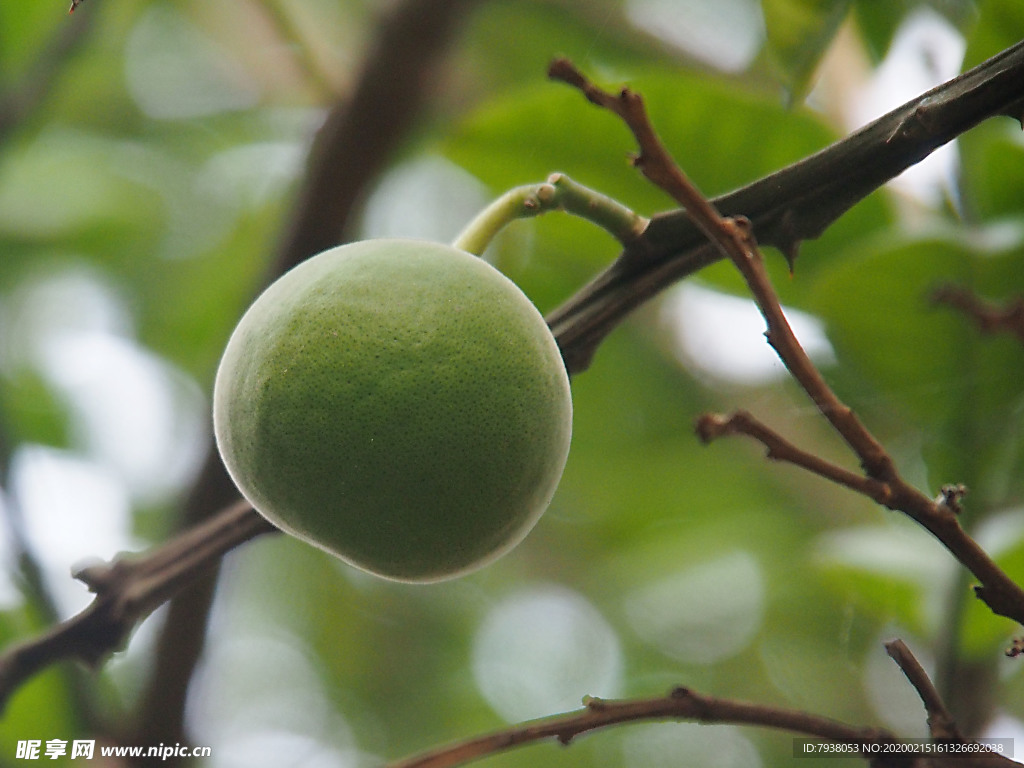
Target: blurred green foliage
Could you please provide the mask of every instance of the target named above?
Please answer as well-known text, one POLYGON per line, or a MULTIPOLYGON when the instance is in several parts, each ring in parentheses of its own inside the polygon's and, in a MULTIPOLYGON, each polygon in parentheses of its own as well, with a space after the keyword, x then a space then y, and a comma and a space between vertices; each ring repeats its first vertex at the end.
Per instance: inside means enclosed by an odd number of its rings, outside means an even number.
MULTIPOLYGON (((766 463, 757 447, 735 440, 700 447, 691 425, 701 412, 747 407, 800 445, 852 467, 854 461, 778 369, 753 380, 716 378, 682 341, 687 297, 671 290, 636 313, 602 345, 590 370, 574 379, 575 429, 569 465, 553 507, 523 545, 492 567, 455 582, 421 588, 375 581, 285 537, 261 540, 228 556, 205 656, 194 677, 187 718, 193 743, 212 746, 212 766, 367 765, 523 719, 574 709, 583 696, 656 696, 677 684, 921 736, 926 716, 881 643, 899 635, 929 664, 952 699, 968 661, 990 671, 991 684, 971 703, 1000 720, 993 737, 1024 733, 1019 665, 1000 660, 1014 628, 974 602, 957 565, 926 533, 867 501, 789 467, 766 463)), ((0 142, 0 471, 5 524, 0 547, 0 640, 7 644, 33 635, 88 603, 68 571, 77 560, 145 547, 164 537, 210 446, 207 395, 226 335, 264 280, 294 201, 312 135, 335 96, 349 91, 375 31, 377 6, 369 2, 92 0, 68 20, 63 2, 0 3, 0 101, 39 82, 47 89, 0 142), (88 14, 89 28, 66 54, 49 58, 48 45, 88 14)), ((656 41, 642 19, 672 6, 677 23, 720 34, 712 3, 597 0, 575 3, 506 0, 479 4, 447 55, 438 92, 382 180, 364 193, 367 209, 388 210, 375 234, 433 235, 414 214, 441 199, 479 207, 502 191, 560 170, 648 215, 671 206, 628 165, 633 143, 619 122, 543 76, 549 58, 565 54, 602 84, 635 86, 672 151, 706 194, 723 193, 821 148, 852 128, 839 106, 854 102, 909 23, 926 16, 962 34, 971 65, 1024 37, 1024 17, 1015 1, 738 0, 760 42, 747 62, 724 73, 667 34, 656 41)), ((792 279, 775 253, 771 267, 784 303, 817 317, 835 353, 823 362, 829 381, 888 445, 906 476, 931 494, 948 481, 968 484, 966 523, 1015 578, 1023 579, 1024 349, 1010 337, 982 336, 967 318, 927 301, 936 283, 952 281, 998 301, 1024 293, 1024 142, 1017 124, 995 119, 964 135, 936 204, 897 187, 876 192, 803 250, 792 279)), ((124 653, 95 674, 60 666, 32 680, 13 698, 0 724, 0 765, 13 764, 18 739, 110 738, 132 719, 147 678, 159 616, 145 622, 124 653)), ((784 763, 793 755, 789 736, 744 729, 651 725, 617 727, 562 750, 549 744, 488 759, 488 766, 722 766, 784 763)), ((489 254, 547 312, 618 254, 613 240, 584 223, 554 214, 510 227, 489 254)), ((706 287, 744 295, 728 264, 717 264, 695 279, 706 287)))

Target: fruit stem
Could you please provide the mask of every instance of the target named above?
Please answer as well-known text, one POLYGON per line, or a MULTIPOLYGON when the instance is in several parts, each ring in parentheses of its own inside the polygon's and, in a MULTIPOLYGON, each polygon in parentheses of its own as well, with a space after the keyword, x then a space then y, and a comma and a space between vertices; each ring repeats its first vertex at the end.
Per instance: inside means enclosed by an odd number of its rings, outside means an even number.
POLYGON ((610 198, 574 181, 563 173, 554 173, 543 183, 516 187, 499 197, 472 220, 453 242, 454 247, 480 256, 500 230, 513 220, 535 216, 553 210, 562 210, 590 221, 606 230, 625 246, 640 236, 650 221, 610 198))

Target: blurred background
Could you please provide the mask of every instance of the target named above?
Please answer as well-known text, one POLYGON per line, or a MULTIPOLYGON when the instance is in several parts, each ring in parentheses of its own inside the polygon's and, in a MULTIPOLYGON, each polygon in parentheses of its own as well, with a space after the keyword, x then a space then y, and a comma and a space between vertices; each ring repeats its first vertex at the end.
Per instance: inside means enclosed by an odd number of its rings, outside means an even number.
MULTIPOLYGON (((480 207, 507 189, 561 171, 648 216, 672 206, 627 163, 634 144, 620 123, 543 74, 552 56, 566 55, 598 82, 639 89, 669 149, 707 195, 721 194, 800 158, 1024 37, 1024 7, 1013 0, 550 0, 432 2, 345 0, 86 0, 68 17, 66 0, 0 3, 0 641, 24 640, 87 606, 91 595, 69 573, 79 563, 145 549, 232 500, 211 456, 210 389, 221 348, 247 304, 281 266, 334 242, 391 234, 450 240, 480 207), (337 121, 362 121, 365 137, 323 152, 319 140, 337 121), (422 6, 425 19, 404 31, 389 20, 422 6), (414 96, 384 97, 410 82, 414 96)), ((897 635, 922 659, 970 734, 1024 739, 1022 663, 1002 657, 1016 627, 973 601, 965 573, 923 530, 870 502, 792 468, 766 463, 759 448, 738 439, 701 447, 691 428, 700 412, 746 407, 798 444, 852 467, 856 466, 764 344, 762 322, 729 265, 717 264, 645 305, 605 341, 588 371, 574 378, 575 428, 569 465, 553 505, 524 544, 492 566, 455 582, 416 587, 375 580, 285 536, 261 538, 229 554, 217 578, 178 615, 160 608, 98 672, 61 664, 34 678, 12 697, 0 723, 0 765, 13 764, 18 739, 97 739, 97 743, 210 745, 203 766, 346 768, 379 764, 449 740, 580 707, 582 696, 657 697, 677 684, 917 736, 927 734, 922 705, 881 645, 897 635)), ((984 123, 847 212, 821 239, 804 244, 792 279, 780 254, 769 251, 773 274, 799 335, 832 384, 885 443, 907 478, 931 495, 949 481, 970 486, 964 523, 1016 579, 1024 578, 1024 348, 1010 336, 982 336, 965 316, 928 304, 931 287, 950 280, 997 300, 1024 292, 1024 140, 1018 123, 1000 118, 984 123)), ((489 759, 488 766, 773 766, 792 759, 792 736, 746 728, 667 723, 623 725, 562 748, 550 743, 489 759)), ((619 254, 616 242, 589 224, 554 214, 512 225, 486 254, 548 312, 619 254)))

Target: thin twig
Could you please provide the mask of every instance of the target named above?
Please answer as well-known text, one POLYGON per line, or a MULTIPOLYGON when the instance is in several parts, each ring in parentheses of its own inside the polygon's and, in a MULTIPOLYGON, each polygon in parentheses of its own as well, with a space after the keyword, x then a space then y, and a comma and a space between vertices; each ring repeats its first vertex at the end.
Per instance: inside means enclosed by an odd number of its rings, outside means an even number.
MULTIPOLYGON (((860 493, 893 510, 904 513, 930 532, 981 583, 973 588, 975 593, 994 613, 1024 624, 1024 592, 961 526, 957 517, 965 488, 960 485, 944 486, 935 500, 929 498, 896 475, 884 482, 870 476, 862 477, 816 457, 794 446, 748 414, 741 412, 732 415, 706 414, 697 420, 698 435, 706 443, 724 435, 741 434, 757 439, 768 449, 768 458, 789 462, 860 493)), ((1020 650, 1011 649, 1007 654, 1019 656, 1020 650)))
MULTIPOLYGON (((889 508, 903 512, 935 536, 981 583, 974 591, 994 612, 1024 624, 1024 592, 960 526, 957 516, 960 493, 954 494, 956 504, 949 504, 950 495, 944 491, 937 500, 928 497, 901 479, 890 455, 847 405, 835 395, 797 340, 781 308, 781 304, 765 268, 764 257, 756 243, 749 221, 741 217, 723 217, 701 194, 681 170, 659 140, 639 96, 625 88, 615 96, 594 85, 567 60, 554 62, 550 75, 581 90, 588 100, 617 114, 631 130, 640 148, 636 162, 645 176, 669 194, 685 208, 696 225, 723 255, 731 259, 743 276, 767 324, 766 335, 771 346, 820 411, 858 457, 867 477, 885 485, 889 493, 871 495, 889 508)), ((817 471, 804 452, 789 453, 806 468, 817 471)), ((828 465, 823 476, 836 480, 837 473, 828 465)), ((858 488, 847 479, 843 484, 866 493, 868 488, 858 488)))
MULTIPOLYGON (((388 768, 451 768, 526 745, 552 740, 566 746, 578 737, 607 727, 630 723, 657 721, 686 721, 704 724, 726 724, 758 726, 833 743, 851 745, 875 767, 928 768, 944 764, 916 743, 905 749, 898 748, 909 744, 884 729, 852 726, 832 719, 796 710, 704 695, 684 687, 677 687, 664 697, 623 700, 586 699, 582 710, 523 723, 487 734, 451 743, 389 764, 388 768)), ((1018 764, 994 752, 981 751, 977 753, 957 756, 950 764, 968 768, 1008 768, 1018 764)))
MULTIPOLYGON (((752 222, 760 243, 780 248, 792 265, 802 240, 817 238, 845 211, 936 149, 987 118, 1002 114, 1020 121, 1024 113, 1024 40, 957 77, 900 106, 834 144, 739 189, 714 199, 714 206, 725 216, 745 216, 752 222)), ((686 211, 674 210, 654 216, 643 237, 622 252, 615 261, 547 317, 572 374, 586 370, 603 338, 627 315, 669 285, 722 258, 722 253, 710 244, 686 211)))
POLYGON ((926 712, 930 735, 934 740, 963 742, 963 738, 952 716, 946 707, 940 695, 921 664, 902 640, 897 639, 884 644, 888 654, 900 668, 920 697, 926 712))
MULTIPOLYGON (((792 254, 799 240, 819 235, 843 211, 936 148, 988 117, 1006 114, 1018 119, 1024 91, 1024 41, 969 71, 908 103, 822 151, 714 200, 715 207, 726 215, 748 214, 761 240, 792 254), (897 130, 916 121, 929 130, 897 130)), ((720 250, 708 242, 683 210, 656 215, 640 237, 606 270, 547 317, 571 373, 584 372, 602 339, 633 310, 672 283, 721 258, 720 250)), ((351 138, 373 129, 349 127, 339 106, 337 117, 329 118, 311 155, 310 170, 297 207, 296 221, 280 250, 279 269, 337 242, 358 192, 337 189, 347 178, 358 191, 371 173, 361 166, 357 176, 339 172, 355 161, 337 160, 334 153, 346 146, 365 155, 365 145, 351 138)), ((112 615, 98 595, 85 618, 80 615, 17 647, 22 658, 32 657, 31 668, 11 677, 13 649, 0 656, 0 697, 9 696, 18 681, 62 658, 110 654, 123 639, 122 627, 110 632, 104 625, 112 615), (81 637, 82 653, 71 648, 81 637), (52 635, 65 638, 54 643, 52 635)), ((221 468, 211 462, 193 495, 187 522, 194 523, 228 500, 233 490, 221 468)), ((179 650, 203 632, 206 602, 169 615, 168 625, 190 634, 188 638, 169 632, 161 642, 179 650)), ((179 665, 154 678, 152 700, 169 700, 167 684, 177 681, 184 691, 190 669, 179 665)), ((1014 589, 1000 590, 996 578, 980 578, 990 606, 1005 592, 1005 615, 1021 604, 1014 589)), ((985 554, 968 540, 965 553, 954 552, 976 575, 985 569, 985 554)), ((368 65, 364 79, 379 89, 396 78, 379 79, 380 68, 368 65)), ((385 145, 373 140, 377 168, 394 146, 394 138, 385 145)), ((357 110, 353 101, 351 120, 376 107, 368 95, 357 110)), ((10 113, 0 109, 0 140, 10 113)), ((147 737, 139 743, 173 742, 175 738, 147 737)), ((211 570, 190 573, 193 582, 211 570)), ((960 541, 954 516, 952 540, 960 541)), ((212 526, 223 522, 222 516, 208 518, 212 526)), ((1014 648, 1024 655, 1024 637, 1014 648)), ((156 554, 155 550, 138 557, 140 561, 156 554)), ((149 720, 161 720, 155 709, 149 720)), ((431 69, 416 63, 419 72, 431 69)))
POLYGON ((650 181, 673 197, 688 213, 698 228, 713 242, 720 242, 714 236, 712 230, 721 226, 722 219, 712 205, 697 190, 672 159, 648 119, 641 95, 626 87, 614 95, 603 90, 588 80, 568 59, 560 58, 550 64, 548 74, 551 79, 563 81, 579 89, 589 101, 610 111, 620 117, 634 135, 639 146, 639 154, 634 157, 633 163, 650 181))
POLYGON ((727 416, 722 414, 702 414, 696 421, 695 430, 703 443, 707 444, 720 437, 737 434, 746 435, 761 443, 767 450, 766 458, 795 465, 864 495, 883 505, 890 503, 892 495, 889 486, 885 483, 839 466, 794 445, 748 412, 741 410, 727 416))
POLYGON ((647 116, 641 96, 625 87, 616 96, 606 93, 592 83, 567 60, 560 59, 551 64, 549 75, 579 88, 590 101, 610 110, 621 118, 633 133, 640 150, 634 162, 645 176, 679 203, 698 227, 724 256, 731 259, 744 275, 768 324, 767 339, 791 372, 825 416, 865 462, 870 476, 885 480, 893 474, 891 463, 883 448, 853 414, 832 392, 814 365, 799 347, 765 271, 763 257, 756 246, 748 219, 722 217, 683 172, 659 139, 647 116))
POLYGON ((831 741, 855 745, 894 743, 899 739, 884 730, 849 726, 837 721, 800 711, 702 695, 688 688, 677 687, 664 697, 623 700, 587 698, 582 710, 528 722, 488 734, 443 746, 390 764, 387 768, 449 768, 535 742, 554 740, 566 746, 577 737, 609 726, 647 721, 692 721, 707 724, 740 724, 761 726, 831 741))
POLYGON ((935 289, 930 296, 935 304, 944 304, 960 310, 975 321, 983 333, 993 333, 1000 330, 1012 333, 1024 344, 1024 299, 1018 297, 1001 304, 984 300, 968 289, 953 285, 943 285, 935 289))

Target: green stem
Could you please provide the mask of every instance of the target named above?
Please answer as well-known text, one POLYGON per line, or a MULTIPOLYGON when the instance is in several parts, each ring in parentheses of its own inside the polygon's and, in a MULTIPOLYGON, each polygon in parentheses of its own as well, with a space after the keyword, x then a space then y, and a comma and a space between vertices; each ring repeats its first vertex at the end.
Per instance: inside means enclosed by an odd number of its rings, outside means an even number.
POLYGON ((590 221, 606 230, 624 245, 628 245, 643 233, 649 221, 611 198, 577 183, 564 174, 554 173, 544 183, 517 187, 505 193, 474 218, 453 242, 452 246, 480 256, 499 231, 513 220, 532 217, 553 210, 562 210, 590 221))

